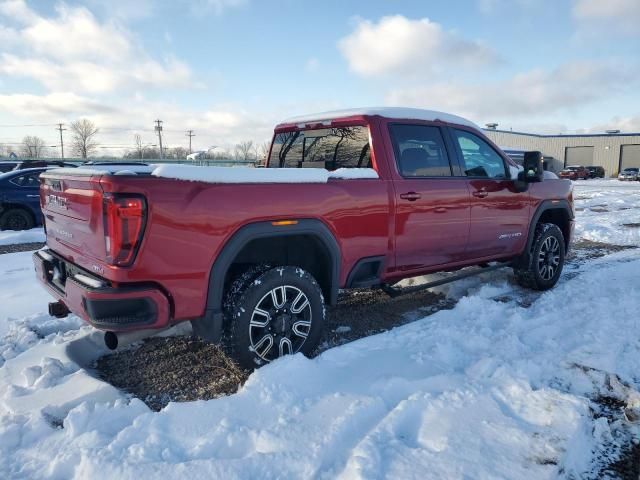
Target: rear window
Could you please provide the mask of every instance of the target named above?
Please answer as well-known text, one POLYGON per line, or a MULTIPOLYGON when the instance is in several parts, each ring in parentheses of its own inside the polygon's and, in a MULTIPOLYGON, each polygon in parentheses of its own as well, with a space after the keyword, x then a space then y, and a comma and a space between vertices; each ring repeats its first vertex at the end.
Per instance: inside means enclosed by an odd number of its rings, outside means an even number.
POLYGON ((353 126, 280 133, 275 136, 269 162, 269 168, 324 168, 331 171, 340 168, 371 168, 369 137, 368 128, 361 126, 353 126))

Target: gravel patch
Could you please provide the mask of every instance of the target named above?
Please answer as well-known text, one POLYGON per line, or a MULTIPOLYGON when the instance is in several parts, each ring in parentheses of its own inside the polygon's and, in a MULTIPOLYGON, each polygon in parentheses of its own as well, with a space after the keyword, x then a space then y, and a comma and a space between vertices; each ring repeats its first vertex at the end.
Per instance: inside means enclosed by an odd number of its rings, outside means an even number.
MULTIPOLYGON (((190 336, 171 336, 167 337, 153 337, 99 358, 94 367, 99 377, 120 389, 142 400, 153 410, 159 410, 172 401, 206 400, 235 393, 251 373, 240 368, 221 346, 210 344, 190 336)), ((327 315, 323 338, 313 356, 333 347, 393 328, 433 313, 444 308, 452 308, 455 302, 447 300, 441 295, 426 291, 392 299, 379 290, 363 290, 341 295, 340 302, 337 306, 327 308, 327 315)))
POLYGON ((174 336, 170 337, 153 337, 141 343, 102 357, 94 364, 100 378, 144 401, 151 409, 158 411, 172 401, 207 400, 234 393, 247 378, 250 372, 242 370, 237 364, 224 353, 221 347, 190 336, 174 336))
POLYGON ((22 243, 18 244, 4 245, 0 246, 0 254, 17 253, 17 252, 32 251, 41 249, 45 244, 41 242, 34 242, 30 243, 22 243))

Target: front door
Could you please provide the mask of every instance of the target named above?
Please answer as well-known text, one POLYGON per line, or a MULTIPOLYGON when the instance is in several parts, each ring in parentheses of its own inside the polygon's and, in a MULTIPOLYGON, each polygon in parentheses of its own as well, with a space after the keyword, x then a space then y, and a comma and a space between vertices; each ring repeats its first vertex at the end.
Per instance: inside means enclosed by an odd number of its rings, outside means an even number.
POLYGON ((459 129, 450 129, 461 164, 462 172, 466 177, 470 194, 470 232, 467 250, 469 258, 496 257, 519 253, 526 242, 530 208, 529 193, 516 192, 506 160, 484 139, 470 131, 459 129))
POLYGON ((395 192, 395 237, 396 269, 403 271, 419 271, 464 259, 469 233, 469 218, 470 212, 468 188, 465 178, 453 176, 449 153, 445 144, 441 128, 437 126, 405 124, 390 124, 390 131, 399 178, 394 182, 395 192))

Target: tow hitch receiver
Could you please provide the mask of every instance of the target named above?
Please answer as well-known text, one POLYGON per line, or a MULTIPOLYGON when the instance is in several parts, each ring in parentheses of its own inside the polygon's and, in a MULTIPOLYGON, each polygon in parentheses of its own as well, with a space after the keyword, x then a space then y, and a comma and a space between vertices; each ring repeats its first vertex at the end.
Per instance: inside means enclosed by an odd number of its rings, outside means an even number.
POLYGON ((48 309, 49 315, 58 318, 64 318, 68 316, 70 312, 66 305, 60 301, 52 303, 48 303, 48 309))

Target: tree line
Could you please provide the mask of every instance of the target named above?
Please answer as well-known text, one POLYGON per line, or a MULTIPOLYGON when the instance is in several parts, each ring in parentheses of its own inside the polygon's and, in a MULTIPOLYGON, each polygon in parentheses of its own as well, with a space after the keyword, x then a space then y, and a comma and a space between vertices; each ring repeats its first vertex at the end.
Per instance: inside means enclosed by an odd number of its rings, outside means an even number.
MULTIPOLYGON (((100 145, 97 139, 100 130, 94 123, 87 119, 81 119, 71 123, 69 129, 71 136, 70 144, 65 143, 65 153, 69 151, 68 157, 86 159, 90 157, 96 157, 100 145)), ((218 147, 212 147, 201 153, 200 158, 208 160, 230 160, 252 162, 265 165, 271 142, 256 143, 252 141, 242 141, 230 149, 218 147)), ((163 158, 168 159, 186 159, 190 152, 186 147, 164 147, 161 155, 157 145, 144 142, 140 134, 134 134, 133 139, 133 146, 129 148, 124 147, 121 157, 125 159, 134 159, 138 160, 163 158)), ((19 156, 26 158, 40 158, 58 156, 51 149, 60 147, 48 144, 40 137, 32 135, 26 135, 22 140, 19 150, 19 156)), ((0 145, 0 157, 10 155, 10 149, 0 145)), ((104 156, 113 157, 113 155, 99 155, 104 156)))

